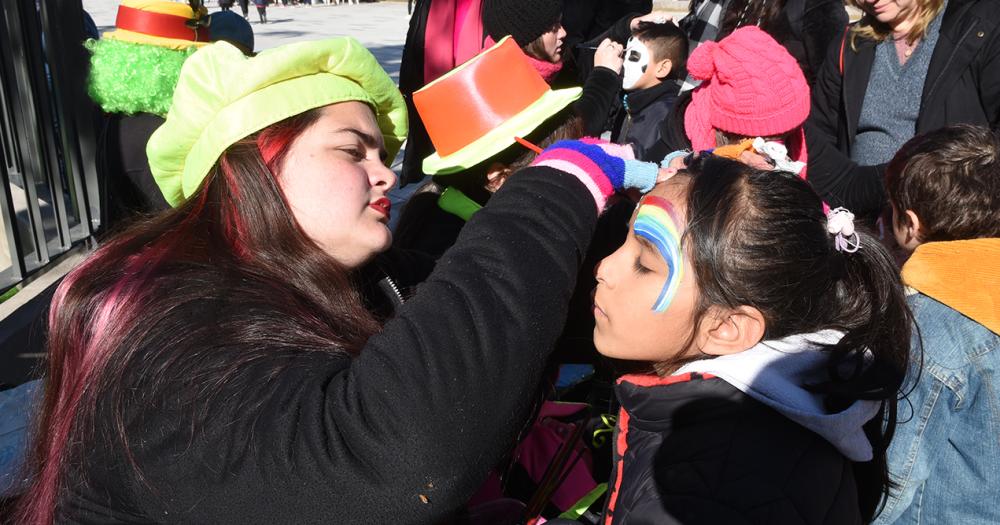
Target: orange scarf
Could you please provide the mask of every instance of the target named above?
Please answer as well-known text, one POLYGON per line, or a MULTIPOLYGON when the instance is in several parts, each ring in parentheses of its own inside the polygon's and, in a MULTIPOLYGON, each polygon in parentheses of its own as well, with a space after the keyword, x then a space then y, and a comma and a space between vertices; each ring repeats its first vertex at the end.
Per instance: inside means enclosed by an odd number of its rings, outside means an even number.
POLYGON ((902 277, 905 284, 950 307, 984 326, 1000 336, 1000 238, 981 239, 928 243, 919 246, 902 268, 902 277))

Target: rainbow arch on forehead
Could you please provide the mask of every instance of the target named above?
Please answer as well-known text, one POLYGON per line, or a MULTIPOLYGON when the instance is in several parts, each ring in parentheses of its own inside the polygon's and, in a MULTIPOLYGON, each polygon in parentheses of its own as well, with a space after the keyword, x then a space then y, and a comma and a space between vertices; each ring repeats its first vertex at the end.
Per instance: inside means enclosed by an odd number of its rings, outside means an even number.
POLYGON ((671 202, 663 198, 655 196, 647 196, 640 204, 633 226, 633 230, 636 235, 649 241, 660 253, 668 267, 668 275, 659 295, 652 308, 656 312, 661 313, 666 310, 676 294, 683 274, 684 259, 681 249, 681 235, 679 225, 678 214, 671 202))

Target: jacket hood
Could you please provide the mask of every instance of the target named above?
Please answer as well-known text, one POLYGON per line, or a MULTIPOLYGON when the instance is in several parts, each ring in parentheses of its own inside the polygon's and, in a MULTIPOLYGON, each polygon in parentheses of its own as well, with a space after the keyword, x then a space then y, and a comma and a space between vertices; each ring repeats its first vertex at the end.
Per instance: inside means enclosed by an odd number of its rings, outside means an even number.
POLYGON ((807 385, 819 383, 827 378, 828 354, 822 349, 826 345, 836 344, 844 334, 834 330, 824 330, 816 333, 793 335, 782 339, 762 341, 744 352, 690 363, 678 370, 674 375, 694 373, 710 374, 722 379, 744 393, 824 438, 852 461, 870 461, 873 456, 872 447, 862 427, 877 414, 881 402, 869 400, 856 401, 843 411, 832 413, 825 408, 825 395, 807 389, 807 385))

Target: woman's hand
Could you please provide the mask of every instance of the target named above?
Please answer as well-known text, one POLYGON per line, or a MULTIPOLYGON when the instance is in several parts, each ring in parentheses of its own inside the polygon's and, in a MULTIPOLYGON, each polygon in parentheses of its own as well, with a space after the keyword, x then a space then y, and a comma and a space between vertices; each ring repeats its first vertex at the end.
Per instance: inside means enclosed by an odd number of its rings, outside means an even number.
POLYGON ((663 24, 669 22, 674 23, 673 17, 672 17, 670 12, 664 11, 653 11, 643 16, 632 19, 630 26, 630 30, 635 31, 641 22, 649 22, 659 24, 663 24))
POLYGON ((620 44, 606 37, 598 46, 594 56, 594 67, 604 67, 613 71, 620 74, 623 64, 623 55, 624 47, 620 44))
POLYGON ((753 168, 760 170, 769 171, 774 169, 774 167, 767 159, 767 158, 752 150, 740 152, 738 161, 753 168))

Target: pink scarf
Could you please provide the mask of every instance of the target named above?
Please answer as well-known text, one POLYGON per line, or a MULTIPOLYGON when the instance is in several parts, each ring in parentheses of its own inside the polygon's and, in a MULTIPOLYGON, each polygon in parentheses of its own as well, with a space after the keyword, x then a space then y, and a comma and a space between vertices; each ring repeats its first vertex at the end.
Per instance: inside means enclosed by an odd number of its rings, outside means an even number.
MULTIPOLYGON (((525 55, 534 68, 547 83, 551 84, 552 82, 561 70, 563 66, 563 62, 554 63, 547 61, 540 60, 526 53, 525 55)), ((484 45, 485 49, 491 47, 496 43, 491 37, 487 36, 484 45)))
POLYGON ((429 83, 478 54, 484 48, 482 42, 483 28, 480 14, 482 0, 432 0, 426 24, 424 38, 424 84, 429 83))

